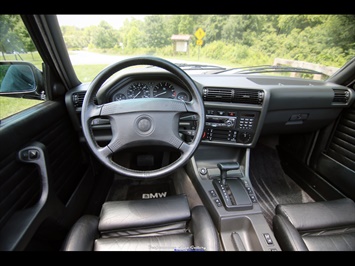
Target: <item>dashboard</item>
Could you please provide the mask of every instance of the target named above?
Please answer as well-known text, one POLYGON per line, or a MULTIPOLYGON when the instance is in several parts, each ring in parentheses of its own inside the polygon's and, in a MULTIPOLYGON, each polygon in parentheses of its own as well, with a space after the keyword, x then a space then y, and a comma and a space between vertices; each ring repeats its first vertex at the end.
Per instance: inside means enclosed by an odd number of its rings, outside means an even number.
MULTIPOLYGON (((317 130, 335 121, 341 111, 351 105, 354 101, 355 94, 349 88, 322 81, 312 81, 286 77, 279 77, 256 75, 227 75, 205 74, 191 74, 190 76, 198 88, 204 101, 205 111, 205 129, 203 135, 202 142, 207 144, 242 147, 254 147, 261 135, 278 134, 292 134, 317 130)), ((97 104, 131 100, 133 105, 137 98, 170 98, 189 102, 192 98, 190 92, 177 77, 166 71, 156 71, 143 70, 137 72, 126 74, 102 86, 97 94, 96 100, 97 104)), ((81 135, 81 105, 89 84, 83 84, 68 92, 66 96, 66 104, 76 129, 81 135)), ((193 138, 197 120, 193 114, 187 114, 180 117, 179 131, 185 139, 193 138)), ((108 119, 95 119, 92 124, 95 137, 99 140, 107 141, 111 138, 110 123, 108 119)))

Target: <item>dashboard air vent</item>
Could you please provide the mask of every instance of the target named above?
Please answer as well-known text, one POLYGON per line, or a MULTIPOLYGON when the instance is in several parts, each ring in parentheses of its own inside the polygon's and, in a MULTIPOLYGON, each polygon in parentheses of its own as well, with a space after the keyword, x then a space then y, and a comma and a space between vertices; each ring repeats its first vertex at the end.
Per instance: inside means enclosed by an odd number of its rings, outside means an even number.
POLYGON ((228 102, 232 102, 234 94, 234 90, 233 89, 215 88, 204 88, 203 91, 203 98, 205 101, 209 101, 228 102))
POLYGON ((236 103, 253 104, 262 105, 264 97, 264 92, 261 90, 242 89, 232 88, 203 88, 203 99, 206 101, 225 102, 236 103))
POLYGON ((80 92, 78 93, 73 93, 72 96, 73 103, 75 107, 81 107, 82 105, 85 94, 85 92, 80 92))
POLYGON ((349 101, 350 97, 350 92, 346 89, 333 89, 334 92, 333 103, 347 103, 349 101))
POLYGON ((259 105, 263 103, 264 96, 264 92, 260 90, 251 90, 239 89, 235 89, 235 101, 233 102, 240 103, 253 104, 257 104, 259 105))
MULTIPOLYGON (((82 105, 86 92, 84 91, 85 92, 81 92, 73 93, 72 95, 72 99, 74 106, 74 107, 78 108, 76 107, 82 107, 82 105)), ((94 101, 97 105, 97 100, 95 96, 94 101)))

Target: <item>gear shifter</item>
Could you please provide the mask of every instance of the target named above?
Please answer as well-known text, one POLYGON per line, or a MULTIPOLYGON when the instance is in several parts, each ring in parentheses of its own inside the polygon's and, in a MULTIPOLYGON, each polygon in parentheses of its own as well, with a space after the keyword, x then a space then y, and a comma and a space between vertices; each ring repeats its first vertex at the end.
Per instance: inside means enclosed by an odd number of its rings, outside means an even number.
POLYGON ((220 169, 221 173, 220 178, 223 185, 225 185, 227 177, 227 171, 233 170, 237 170, 241 167, 240 166, 238 162, 234 162, 232 163, 218 163, 217 166, 220 169))
POLYGON ((215 179, 212 181, 214 186, 222 200, 226 209, 229 210, 241 210, 252 209, 253 205, 245 186, 241 179, 238 177, 228 177, 228 171, 233 170, 238 170, 240 167, 239 163, 235 162, 228 162, 224 163, 218 163, 217 166, 220 170, 221 174, 220 175, 220 179, 215 179))

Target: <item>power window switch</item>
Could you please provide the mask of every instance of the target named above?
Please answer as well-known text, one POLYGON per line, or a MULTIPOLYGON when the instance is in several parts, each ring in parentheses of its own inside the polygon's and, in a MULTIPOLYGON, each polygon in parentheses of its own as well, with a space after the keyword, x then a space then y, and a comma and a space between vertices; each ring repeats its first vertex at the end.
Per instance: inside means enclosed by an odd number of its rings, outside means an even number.
POLYGON ((271 238, 270 234, 266 233, 265 232, 264 237, 268 245, 272 245, 273 243, 272 239, 271 238))
POLYGON ((38 159, 40 156, 40 154, 38 150, 34 149, 26 149, 21 152, 21 159, 25 161, 30 161, 38 159))

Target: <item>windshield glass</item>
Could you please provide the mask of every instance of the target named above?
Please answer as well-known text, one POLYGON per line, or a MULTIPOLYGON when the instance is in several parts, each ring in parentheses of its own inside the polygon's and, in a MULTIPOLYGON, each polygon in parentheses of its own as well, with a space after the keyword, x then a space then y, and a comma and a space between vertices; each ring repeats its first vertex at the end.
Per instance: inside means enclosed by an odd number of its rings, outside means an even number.
POLYGON ((131 55, 150 55, 162 57, 176 63, 180 63, 184 69, 205 71, 202 73, 210 73, 214 71, 225 74, 236 74, 240 73, 274 75, 290 76, 302 78, 325 80, 334 73, 343 65, 355 55, 355 20, 353 15, 220 15, 180 15, 57 15, 70 56, 81 82, 91 81, 94 75, 109 64, 131 55))

